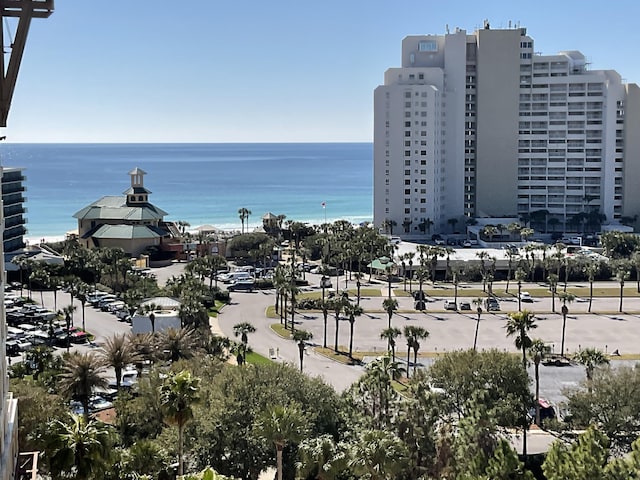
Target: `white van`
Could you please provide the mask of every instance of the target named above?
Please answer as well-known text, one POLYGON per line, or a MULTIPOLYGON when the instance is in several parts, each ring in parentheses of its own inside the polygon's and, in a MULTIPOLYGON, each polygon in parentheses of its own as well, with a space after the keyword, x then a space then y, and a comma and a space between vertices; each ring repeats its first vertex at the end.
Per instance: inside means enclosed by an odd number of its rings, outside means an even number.
POLYGON ((251 280, 253 277, 248 272, 242 271, 234 271, 219 278, 222 282, 226 284, 239 281, 251 280))

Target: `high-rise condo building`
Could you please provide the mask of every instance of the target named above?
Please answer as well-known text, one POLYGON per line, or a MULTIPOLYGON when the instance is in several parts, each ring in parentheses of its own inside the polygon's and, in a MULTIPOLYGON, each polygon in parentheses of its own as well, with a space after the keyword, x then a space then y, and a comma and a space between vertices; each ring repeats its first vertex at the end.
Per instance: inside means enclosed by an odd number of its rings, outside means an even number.
POLYGON ((470 34, 460 29, 441 35, 407 36, 402 43, 401 67, 386 70, 383 85, 376 88, 374 96, 374 224, 403 236, 416 237, 431 233, 464 229, 465 219, 477 217, 508 217, 527 218, 533 214, 543 215, 557 230, 578 231, 586 225, 621 222, 636 223, 640 210, 640 191, 632 185, 640 176, 640 90, 636 84, 625 84, 615 70, 590 70, 585 56, 578 51, 562 51, 554 55, 539 55, 525 28, 493 29, 485 21, 485 27, 470 34))

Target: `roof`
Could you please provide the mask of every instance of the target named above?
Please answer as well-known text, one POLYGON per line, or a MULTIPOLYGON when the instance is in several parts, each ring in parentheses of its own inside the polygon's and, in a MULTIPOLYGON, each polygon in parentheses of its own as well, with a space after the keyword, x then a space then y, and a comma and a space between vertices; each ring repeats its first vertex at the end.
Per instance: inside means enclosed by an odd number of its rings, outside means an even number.
POLYGON ((169 297, 154 297, 144 301, 140 306, 151 305, 156 305, 160 309, 177 309, 180 307, 181 303, 177 300, 173 298, 169 297))
POLYGON ((144 175, 148 173, 138 167, 136 167, 127 174, 132 175, 136 175, 140 174, 144 175))
POLYGON ((263 221, 264 220, 277 220, 278 218, 279 217, 270 212, 269 212, 262 216, 263 221))
POLYGON ((160 220, 169 213, 149 203, 137 206, 127 206, 126 201, 127 196, 105 196, 80 210, 73 215, 74 218, 86 220, 128 220, 132 221, 137 220, 160 220))
POLYGON ((88 232, 82 238, 87 238, 91 237, 99 239, 131 239, 154 238, 160 238, 169 234, 167 232, 161 229, 146 225, 114 225, 102 224, 95 229, 88 232))
POLYGON ((223 231, 221 229, 209 224, 204 224, 206 225, 202 225, 195 228, 195 231, 200 232, 211 232, 215 233, 223 231))
POLYGON ((136 194, 134 195, 143 194, 151 194, 152 192, 145 188, 141 186, 132 186, 123 192, 123 194, 128 195, 129 195, 136 194))
POLYGON ((372 262, 367 265, 368 268, 372 268, 378 270, 385 270, 394 266, 395 266, 395 262, 390 262, 388 257, 382 257, 372 261, 372 262))

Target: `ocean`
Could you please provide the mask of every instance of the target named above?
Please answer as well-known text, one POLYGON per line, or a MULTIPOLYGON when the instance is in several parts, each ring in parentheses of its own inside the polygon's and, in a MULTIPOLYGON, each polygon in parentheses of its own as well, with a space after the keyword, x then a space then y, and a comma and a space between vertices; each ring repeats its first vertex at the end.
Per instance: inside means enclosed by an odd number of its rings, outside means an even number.
POLYGON ((237 211, 244 207, 251 211, 248 221, 250 227, 261 225, 261 217, 267 212, 286 215, 286 219, 317 224, 343 219, 356 223, 372 220, 372 205, 373 147, 371 143, 215 144, 14 144, 0 144, 0 157, 3 167, 25 167, 27 193, 27 238, 32 242, 44 238, 58 238, 78 226, 72 214, 105 195, 121 195, 130 185, 129 171, 138 166, 148 174, 144 177, 145 187, 152 192, 150 202, 167 212, 166 220, 183 220, 189 222, 192 228, 208 223, 225 230, 238 230, 242 227, 237 211))

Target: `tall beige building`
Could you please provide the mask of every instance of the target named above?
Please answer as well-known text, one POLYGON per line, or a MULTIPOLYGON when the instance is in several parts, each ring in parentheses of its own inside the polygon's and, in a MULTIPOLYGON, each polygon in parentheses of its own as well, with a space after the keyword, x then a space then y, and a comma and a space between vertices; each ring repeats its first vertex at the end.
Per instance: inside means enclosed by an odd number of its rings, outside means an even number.
POLYGON ((568 231, 584 226, 588 215, 600 222, 615 223, 640 214, 640 194, 629 185, 640 173, 640 91, 636 84, 624 84, 619 74, 612 70, 590 70, 584 55, 577 51, 562 51, 554 56, 535 53, 534 42, 524 28, 493 29, 486 23, 484 28, 470 34, 460 29, 441 35, 408 36, 402 42, 401 67, 386 70, 383 83, 374 92, 374 222, 379 228, 394 224, 394 234, 411 237, 464 229, 465 219, 475 217, 525 217, 533 212, 548 211, 547 220, 568 231))

